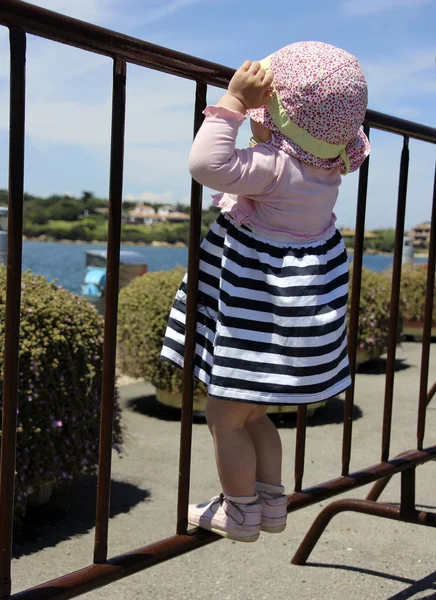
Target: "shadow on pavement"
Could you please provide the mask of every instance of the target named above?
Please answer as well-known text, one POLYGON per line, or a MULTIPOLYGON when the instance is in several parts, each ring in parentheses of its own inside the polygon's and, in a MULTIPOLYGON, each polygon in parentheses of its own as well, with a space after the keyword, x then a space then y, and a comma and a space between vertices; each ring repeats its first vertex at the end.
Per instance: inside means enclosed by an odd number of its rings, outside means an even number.
MULTIPOLYGON (((131 410, 140 414, 161 420, 170 421, 180 421, 180 409, 165 406, 157 401, 155 395, 147 395, 129 399, 126 403, 126 407, 131 410)), ((338 397, 334 397, 329 400, 325 406, 318 409, 314 415, 308 418, 308 426, 317 426, 331 424, 339 424, 343 422, 344 404, 343 400, 338 397)), ((296 413, 281 413, 279 414, 268 414, 272 419, 278 428, 292 428, 296 427, 296 413)), ((357 420, 363 416, 363 412, 359 406, 354 405, 353 420, 357 420)), ((207 425, 203 415, 194 415, 194 423, 207 425)))
MULTIPOLYGON (((170 421, 180 421, 181 413, 180 409, 167 406, 159 402, 154 394, 150 395, 144 396, 129 399, 126 403, 126 407, 134 412, 161 420, 170 421)), ((194 416, 194 422, 201 424, 206 422, 202 414, 198 414, 194 416)))
MULTIPOLYGON (((387 359, 384 357, 369 361, 365 363, 358 365, 357 373, 364 375, 376 375, 385 374, 387 369, 387 359)), ((396 359, 395 364, 394 371, 399 372, 411 368, 411 365, 404 359, 396 359)))
MULTIPOLYGON (((344 411, 344 400, 338 397, 333 397, 327 401, 326 405, 319 408, 315 413, 315 414, 307 418, 307 426, 312 427, 333 424, 339 424, 343 423, 344 411)), ((297 424, 297 417, 296 413, 282 413, 280 414, 269 414, 277 428, 295 428, 297 424)), ((353 411, 353 422, 363 417, 363 410, 358 406, 354 404, 353 411)))
MULTIPOLYGON (((90 531, 95 525, 95 513, 97 480, 96 476, 89 476, 83 478, 74 485, 54 492, 48 504, 40 507, 29 507, 25 518, 14 537, 13 552, 13 557, 17 558, 37 552, 42 549, 55 546, 59 543, 77 535, 83 535, 90 531)), ((121 513, 128 513, 133 507, 150 497, 149 491, 140 488, 130 483, 118 481, 112 481, 111 492, 110 519, 121 513)))
POLYGON ((412 599, 420 592, 430 592, 427 596, 419 595, 420 600, 435 600, 436 596, 436 571, 419 580, 416 580, 388 573, 374 570, 346 565, 335 564, 315 563, 308 562, 305 566, 310 567, 335 569, 354 572, 381 578, 400 582, 410 584, 408 588, 387 598, 387 600, 407 600, 412 599))

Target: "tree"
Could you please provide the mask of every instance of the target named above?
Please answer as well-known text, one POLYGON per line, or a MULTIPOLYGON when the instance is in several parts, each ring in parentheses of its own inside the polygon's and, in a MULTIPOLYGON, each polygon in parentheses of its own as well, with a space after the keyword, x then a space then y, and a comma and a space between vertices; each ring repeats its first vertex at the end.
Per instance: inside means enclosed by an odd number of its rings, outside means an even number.
POLYGON ((82 195, 81 199, 82 201, 85 205, 94 197, 94 193, 89 191, 82 191, 82 195))

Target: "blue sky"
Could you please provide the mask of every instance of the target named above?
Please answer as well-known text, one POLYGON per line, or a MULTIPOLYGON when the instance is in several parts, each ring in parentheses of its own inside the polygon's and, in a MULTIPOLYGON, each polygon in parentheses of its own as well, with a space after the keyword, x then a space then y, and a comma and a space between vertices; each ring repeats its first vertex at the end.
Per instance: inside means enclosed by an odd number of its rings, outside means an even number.
MULTIPOLYGON (((237 68, 245 59, 260 59, 286 44, 302 40, 321 40, 344 48, 358 57, 367 76, 370 108, 436 127, 436 74, 434 32, 436 4, 433 0, 318 0, 302 3, 222 0, 40 0, 35 4, 219 63, 237 68)), ((110 114, 112 65, 109 59, 31 37, 28 43, 27 132, 25 189, 34 194, 70 193, 78 196, 82 190, 90 190, 103 197, 108 196, 110 114)), ((194 83, 132 66, 128 66, 125 177, 125 198, 147 201, 188 202, 190 179, 186 167, 192 132, 194 83)), ((399 162, 402 141, 399 137, 373 131, 367 222, 368 229, 394 226, 399 162)), ((406 227, 429 219, 436 148, 428 144, 413 142, 411 146, 411 166, 406 227)), ((6 31, 0 27, 0 187, 7 187, 8 103, 8 41, 6 31)), ((355 226, 357 175, 344 177, 336 210, 339 225, 355 226)), ((248 128, 243 126, 238 143, 244 146, 249 136, 248 128)), ((211 103, 217 100, 221 92, 212 88, 208 97, 211 103)), ((205 205, 210 204, 210 192, 205 190, 205 205)))

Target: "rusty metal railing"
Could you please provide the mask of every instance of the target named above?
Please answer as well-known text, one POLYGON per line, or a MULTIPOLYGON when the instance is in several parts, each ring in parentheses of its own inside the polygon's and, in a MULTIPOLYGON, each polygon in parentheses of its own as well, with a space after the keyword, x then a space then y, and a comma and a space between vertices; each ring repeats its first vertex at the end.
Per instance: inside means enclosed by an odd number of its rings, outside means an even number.
MULTIPOLYGON (((15 0, 2 0, 0 7, 0 24, 10 28, 11 69, 10 80, 10 142, 9 231, 5 352, 0 478, 0 600, 63 599, 72 598, 222 538, 201 530, 187 531, 191 454, 193 373, 195 342, 195 324, 202 195, 202 187, 194 181, 191 192, 191 205, 186 349, 180 447, 180 469, 176 533, 172 537, 112 558, 107 558, 113 408, 114 398, 120 235, 123 169, 126 78, 126 64, 131 63, 195 81, 197 85, 194 118, 194 136, 202 123, 208 85, 226 88, 233 73, 232 69, 157 46, 15 0), (93 562, 90 566, 11 596, 11 572, 14 474, 16 445, 18 368, 20 313, 24 160, 25 84, 26 37, 28 33, 113 58, 113 84, 107 286, 101 419, 95 541, 93 562)), ((294 491, 289 497, 289 511, 294 511, 367 484, 377 482, 366 501, 341 500, 327 507, 327 513, 322 513, 294 558, 295 564, 302 564, 328 521, 340 510, 353 510, 420 524, 435 526, 435 516, 416 511, 414 490, 416 466, 436 458, 436 445, 424 446, 426 406, 435 392, 435 385, 427 394, 436 248, 436 174, 433 201, 424 333, 417 422, 417 447, 393 459, 389 458, 402 251, 409 159, 409 138, 436 144, 436 129, 368 110, 364 126, 368 136, 373 128, 403 136, 404 143, 401 157, 386 380, 381 457, 379 463, 349 474, 352 442, 352 419, 354 403, 354 385, 347 391, 345 400, 341 474, 335 479, 303 489, 307 410, 301 406, 298 411, 294 491), (398 472, 402 477, 401 505, 397 508, 376 501, 388 479, 398 472)), ((349 351, 352 375, 354 381, 357 347, 357 333, 369 164, 366 160, 360 171, 350 320, 349 351)))

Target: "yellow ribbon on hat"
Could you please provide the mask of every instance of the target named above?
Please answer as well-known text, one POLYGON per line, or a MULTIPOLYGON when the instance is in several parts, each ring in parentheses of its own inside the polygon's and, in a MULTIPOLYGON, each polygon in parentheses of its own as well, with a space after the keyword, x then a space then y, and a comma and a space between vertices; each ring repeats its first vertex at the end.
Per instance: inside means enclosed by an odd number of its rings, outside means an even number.
MULTIPOLYGON (((340 144, 334 144, 315 138, 307 131, 301 128, 294 122, 289 117, 278 93, 273 84, 270 99, 267 105, 268 111, 274 123, 279 130, 283 134, 304 151, 322 159, 332 159, 340 156, 345 164, 345 175, 350 171, 350 160, 346 152, 346 145, 340 144)), ((260 62, 262 68, 266 70, 270 69, 270 56, 260 62)))

